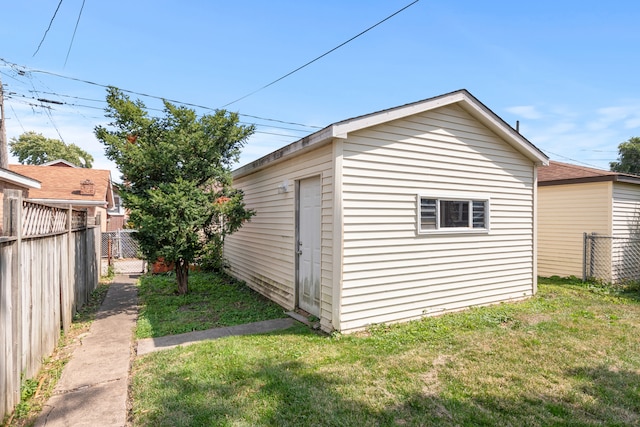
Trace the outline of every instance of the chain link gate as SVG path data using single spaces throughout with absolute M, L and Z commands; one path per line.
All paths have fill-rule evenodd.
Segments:
M 146 270 L 146 263 L 140 254 L 138 242 L 134 239 L 135 230 L 123 229 L 115 231 L 102 233 L 103 274 L 106 273 L 108 266 L 113 266 L 115 274 L 121 274 L 144 273 Z
M 622 284 L 640 281 L 640 238 L 634 237 L 607 236 L 594 233 L 588 234 L 584 232 L 584 239 L 583 280 L 592 279 L 607 283 Z

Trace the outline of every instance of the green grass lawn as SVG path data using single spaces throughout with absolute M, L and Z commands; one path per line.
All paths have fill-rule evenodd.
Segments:
M 542 279 L 537 296 L 525 301 L 469 310 L 400 325 L 378 325 L 361 334 L 324 336 L 302 326 L 271 334 L 226 338 L 148 355 L 135 360 L 132 379 L 133 421 L 135 426 L 531 426 L 640 426 L 640 302 L 637 294 L 620 294 L 608 288 L 566 281 Z
M 244 285 L 231 278 L 203 272 L 191 272 L 189 279 L 189 294 L 180 296 L 176 294 L 177 286 L 175 276 L 171 273 L 159 275 L 148 275 L 140 277 L 139 292 L 139 301 L 140 307 L 136 333 L 138 339 L 143 338 L 156 337 L 226 326 L 232 326 L 252 322 L 286 317 L 283 308 L 268 300 Z

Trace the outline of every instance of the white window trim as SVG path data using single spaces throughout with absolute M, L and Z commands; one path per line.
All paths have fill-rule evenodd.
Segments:
M 416 230 L 418 235 L 433 235 L 456 234 L 487 234 L 490 232 L 491 218 L 491 203 L 489 195 L 478 193 L 457 193 L 435 192 L 417 194 L 416 200 Z M 473 209 L 473 201 L 480 201 L 485 202 L 486 206 L 485 211 L 485 228 L 459 227 L 451 227 L 439 228 L 439 218 L 440 201 L 466 201 L 470 203 L 470 221 L 472 221 Z M 436 228 L 425 230 L 421 229 L 421 199 L 436 199 Z

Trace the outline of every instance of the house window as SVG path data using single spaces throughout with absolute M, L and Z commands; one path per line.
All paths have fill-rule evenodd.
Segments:
M 489 208 L 489 203 L 488 199 L 471 200 L 467 199 L 449 198 L 436 198 L 421 196 L 419 198 L 419 232 L 446 231 L 488 231 Z

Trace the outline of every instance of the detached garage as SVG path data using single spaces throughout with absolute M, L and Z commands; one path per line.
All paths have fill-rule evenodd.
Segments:
M 234 186 L 244 191 L 246 204 L 258 214 L 224 242 L 230 273 L 287 309 L 299 309 L 319 318 L 323 331 L 357 331 L 371 324 L 398 322 L 470 307 L 526 298 L 536 293 L 536 270 L 535 213 L 538 166 L 549 164 L 546 156 L 467 91 L 460 91 L 338 122 L 234 171 Z
M 638 176 L 553 161 L 549 167 L 541 169 L 539 179 L 538 273 L 542 276 L 572 276 L 597 279 L 606 282 L 622 282 L 640 279 L 640 177 Z

